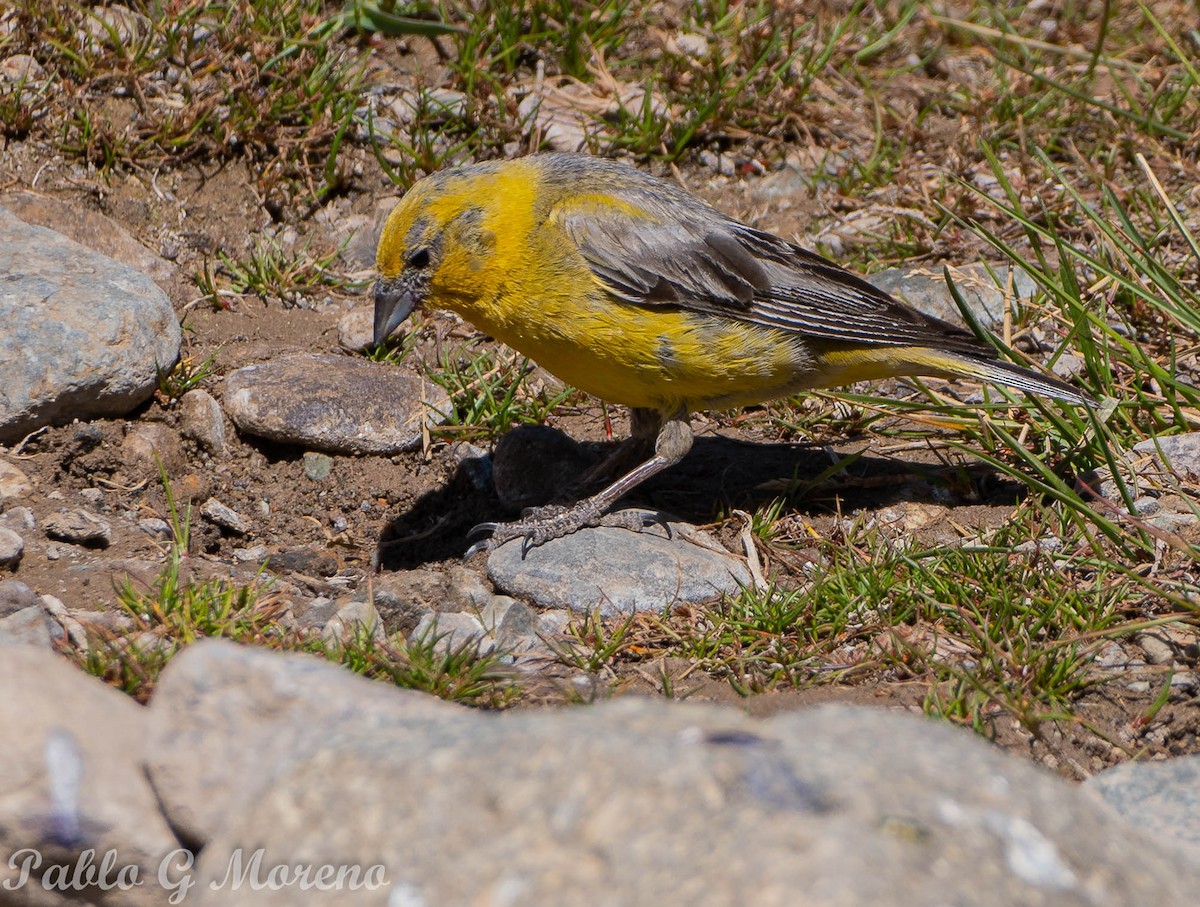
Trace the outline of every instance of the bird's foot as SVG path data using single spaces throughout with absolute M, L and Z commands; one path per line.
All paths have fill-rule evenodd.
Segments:
M 662 525 L 669 535 L 671 531 L 663 514 L 629 510 L 606 514 L 590 500 L 586 499 L 572 506 L 548 505 L 524 509 L 520 520 L 506 523 L 486 522 L 473 527 L 467 537 L 488 536 L 474 543 L 463 556 L 466 560 L 481 551 L 491 551 L 513 539 L 521 539 L 521 555 L 523 559 L 529 550 L 551 540 L 569 535 L 585 527 L 601 526 L 621 528 L 638 531 L 655 524 Z

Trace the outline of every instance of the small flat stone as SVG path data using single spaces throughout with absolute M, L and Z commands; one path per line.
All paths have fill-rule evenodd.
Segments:
M 611 527 L 589 527 L 531 549 L 522 558 L 520 538 L 509 542 L 488 553 L 487 575 L 501 592 L 530 600 L 541 606 L 587 613 L 598 608 L 603 616 L 641 611 L 659 611 L 677 602 L 696 603 L 735 593 L 753 580 L 742 561 L 720 548 L 712 537 L 686 524 L 670 521 L 670 539 L 659 525 L 637 532 Z
M 9 507 L 9 508 L 0 514 L 0 526 L 11 529 L 17 532 L 26 532 L 36 530 L 37 522 L 33 512 L 28 508 L 23 506 Z
M 262 543 L 248 547 L 235 547 L 232 553 L 235 560 L 244 563 L 252 562 L 258 563 L 264 560 L 267 554 L 267 548 Z
M 492 598 L 492 592 L 476 574 L 459 563 L 444 570 L 428 567 L 383 574 L 377 577 L 373 586 L 374 602 L 389 627 L 393 627 L 406 635 L 411 635 L 426 612 L 474 611 L 485 607 Z
M 264 364 L 241 368 L 226 377 L 224 399 L 227 413 L 241 432 L 280 443 L 291 444 L 328 452 L 389 455 L 416 448 L 421 444 L 422 426 L 436 424 L 450 407 L 447 393 L 404 369 L 339 356 L 302 354 L 281 358 Z
M 173 535 L 171 527 L 165 520 L 158 518 L 144 518 L 137 521 L 137 527 L 151 537 L 162 539 L 170 539 Z
M 236 534 L 246 534 L 251 530 L 251 524 L 241 514 L 214 498 L 208 498 L 200 508 L 200 515 L 217 526 Z
M 306 477 L 313 481 L 322 481 L 330 475 L 332 468 L 332 459 L 327 455 L 314 452 L 307 452 L 303 455 L 302 462 L 303 470 Z
M 339 568 L 338 559 L 327 550 L 316 546 L 303 546 L 283 549 L 270 554 L 269 561 L 271 569 L 277 572 L 299 573 L 317 577 L 328 577 L 334 575 Z
M 103 548 L 108 546 L 111 540 L 111 525 L 98 515 L 85 510 L 63 510 L 48 517 L 44 524 L 44 531 L 49 538 L 89 547 Z

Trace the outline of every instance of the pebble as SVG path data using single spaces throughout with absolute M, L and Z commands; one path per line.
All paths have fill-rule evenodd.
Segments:
M 279 550 L 270 554 L 270 568 L 277 572 L 298 573 L 313 577 L 329 577 L 335 574 L 339 568 L 338 559 L 328 550 L 315 546 L 298 546 Z
M 24 551 L 24 541 L 22 537 L 8 528 L 0 527 L 0 567 L 15 567 L 22 558 Z
M 168 522 L 159 518 L 145 518 L 137 520 L 137 525 L 140 530 L 152 537 L 167 540 L 171 539 L 173 536 L 172 528 Z
M 426 612 L 479 611 L 491 601 L 493 593 L 475 573 L 461 564 L 453 564 L 445 569 L 427 567 L 382 574 L 376 577 L 371 588 L 374 603 L 388 626 L 410 636 Z
M 257 544 L 250 547 L 234 547 L 232 553 L 234 560 L 244 563 L 250 562 L 259 563 L 263 561 L 267 555 L 267 547 L 263 544 Z
M 51 595 L 46 594 L 40 597 L 42 606 L 51 620 L 58 623 L 65 631 L 72 645 L 82 653 L 88 653 L 91 643 L 89 634 L 81 622 L 68 611 L 61 600 Z M 85 612 L 90 615 L 96 612 Z
M 110 544 L 112 532 L 111 525 L 101 517 L 89 511 L 83 510 L 61 510 L 46 519 L 43 525 L 44 532 L 49 538 L 89 547 L 105 548 Z
M 200 515 L 205 519 L 223 529 L 235 534 L 244 535 L 250 531 L 251 525 L 244 517 L 231 508 L 214 498 L 209 498 L 200 507 Z
M 332 460 L 328 455 L 312 452 L 306 452 L 302 459 L 304 475 L 312 481 L 320 481 L 328 478 L 332 469 Z
M 0 443 L 15 442 L 41 426 L 97 417 L 125 415 L 149 398 L 157 387 L 159 375 L 175 366 L 182 334 L 170 300 L 146 275 L 49 230 L 27 224 L 0 207 L 0 274 L 6 275 L 4 292 L 0 297 L 0 373 L 4 374 L 5 392 L 0 399 Z
M 339 319 L 338 326 L 338 333 L 339 345 L 348 352 L 361 353 L 373 345 L 373 332 L 374 328 L 373 305 L 361 305 L 354 308 Z
M 0 458 L 0 510 L 6 502 L 24 498 L 32 492 L 32 484 L 26 474 L 16 466 Z
M 544 607 L 565 608 L 583 614 L 598 608 L 603 617 L 639 611 L 660 611 L 676 602 L 697 603 L 735 593 L 753 580 L 742 560 L 728 553 L 708 534 L 689 525 L 671 521 L 669 539 L 659 524 L 638 532 L 612 527 L 589 527 L 522 552 L 521 539 L 512 540 L 488 553 L 487 574 L 499 590 Z
M 227 443 L 224 420 L 220 406 L 214 397 L 202 389 L 193 389 L 184 394 L 179 400 L 180 412 L 180 431 L 183 437 L 193 440 L 204 450 L 215 456 L 224 456 L 227 452 Z
M 226 411 L 241 432 L 268 440 L 333 453 L 393 455 L 420 446 L 423 426 L 437 424 L 451 408 L 447 393 L 404 369 L 340 356 L 299 354 L 244 368 L 231 373 L 225 380 L 224 401 Z
M 121 444 L 121 454 L 127 474 L 149 476 L 154 481 L 158 481 L 160 468 L 169 476 L 179 476 L 187 467 L 187 461 L 178 434 L 166 425 L 148 422 L 135 424 L 127 433 Z

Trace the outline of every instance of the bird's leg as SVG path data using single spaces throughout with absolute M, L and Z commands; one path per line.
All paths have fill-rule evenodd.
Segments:
M 652 411 L 634 409 L 634 436 L 656 431 L 654 455 L 595 494 L 568 507 L 553 505 L 527 509 L 520 520 L 508 523 L 484 523 L 472 528 L 470 535 L 489 533 L 490 537 L 475 544 L 467 552 L 468 557 L 480 550 L 491 550 L 510 539 L 523 538 L 523 552 L 547 541 L 567 535 L 587 526 L 612 525 L 637 530 L 658 520 L 658 516 L 638 515 L 633 519 L 620 515 L 615 519 L 605 519 L 605 513 L 622 497 L 647 479 L 676 464 L 687 454 L 694 441 L 686 411 L 682 410 L 665 419 Z

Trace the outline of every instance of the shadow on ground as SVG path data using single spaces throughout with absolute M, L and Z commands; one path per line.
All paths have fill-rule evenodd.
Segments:
M 1012 506 L 1020 500 L 1024 486 L 1004 479 L 984 465 L 958 466 L 870 455 L 865 447 L 836 449 L 808 444 L 755 443 L 719 437 L 699 437 L 683 462 L 637 487 L 624 502 L 655 509 L 692 523 L 704 524 L 735 508 L 752 512 L 784 497 L 785 511 L 811 517 L 887 507 L 905 501 L 957 506 L 985 504 Z M 469 546 L 470 528 L 484 521 L 516 518 L 519 509 L 505 508 L 494 487 L 491 457 L 464 460 L 446 484 L 421 496 L 409 510 L 390 519 L 381 533 L 376 559 L 383 570 L 411 569 L 432 562 L 460 558 Z M 521 444 L 521 467 L 545 481 L 542 500 L 524 503 L 546 503 L 563 495 L 562 479 L 553 480 L 563 453 L 565 435 L 550 428 L 532 427 L 512 432 L 541 432 L 547 444 Z M 616 445 L 567 442 L 575 448 L 569 459 L 584 466 L 600 461 Z

